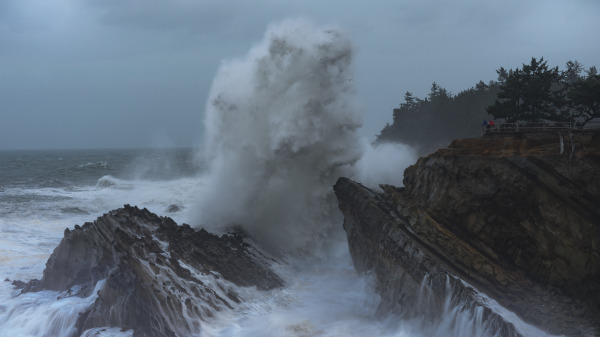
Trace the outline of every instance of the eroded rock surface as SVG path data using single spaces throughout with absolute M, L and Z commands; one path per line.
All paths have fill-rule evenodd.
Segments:
M 134 336 L 183 336 L 200 333 L 200 320 L 212 316 L 216 310 L 233 307 L 241 300 L 234 286 L 255 287 L 260 290 L 267 290 L 284 285 L 282 279 L 269 268 L 269 260 L 252 246 L 245 241 L 242 234 L 227 234 L 219 237 L 202 230 L 196 230 L 186 225 L 179 226 L 170 218 L 157 216 L 147 210 L 127 206 L 107 213 L 92 223 L 87 223 L 72 230 L 66 229 L 64 237 L 49 259 L 41 280 L 31 280 L 22 291 L 54 290 L 62 292 L 61 296 L 88 296 L 101 280 L 105 280 L 98 292 L 98 297 L 93 305 L 79 316 L 76 335 L 90 328 L 108 326 L 134 330 Z
M 553 333 L 571 336 L 600 335 L 600 133 L 582 132 L 572 136 L 573 142 L 564 134 L 562 152 L 558 133 L 491 135 L 477 139 L 456 140 L 449 146 L 419 160 L 405 171 L 404 187 L 382 186 L 383 193 L 374 191 L 345 178 L 339 179 L 334 188 L 345 217 L 344 223 L 354 264 L 359 271 L 373 270 L 377 274 L 379 291 L 383 299 L 380 310 L 401 312 L 417 304 L 424 284 L 428 284 L 433 297 L 441 302 L 446 295 L 445 288 L 449 283 L 454 291 L 478 301 L 455 276 L 473 285 L 526 321 Z M 510 324 L 505 324 L 502 335 L 515 333 Z M 493 313 L 489 318 L 503 324 Z

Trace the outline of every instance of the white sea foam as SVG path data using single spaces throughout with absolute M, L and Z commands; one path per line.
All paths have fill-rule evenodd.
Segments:
M 94 328 L 86 330 L 81 334 L 81 337 L 129 337 L 133 336 L 133 330 L 127 330 L 123 332 L 121 328 L 101 327 L 99 328 Z
M 331 188 L 340 175 L 350 176 L 376 189 L 379 183 L 401 184 L 402 171 L 415 157 L 408 147 L 387 145 L 372 147 L 357 136 L 356 131 L 360 124 L 360 110 L 355 102 L 351 61 L 353 49 L 349 40 L 338 27 L 319 27 L 302 20 L 291 20 L 270 26 L 263 40 L 244 57 L 223 63 L 213 84 L 206 113 L 205 160 L 211 164 L 205 176 L 163 180 L 156 178 L 155 170 L 143 170 L 125 180 L 106 174 L 93 186 L 3 191 L 13 196 L 20 193 L 33 202 L 14 203 L 18 209 L 0 209 L 0 272 L 3 278 L 28 280 L 41 277 L 45 261 L 61 239 L 64 228 L 92 220 L 103 213 L 127 203 L 164 215 L 171 205 L 177 205 L 180 210 L 170 214 L 178 223 L 205 224 L 219 230 L 231 224 L 241 224 L 258 242 L 284 254 L 281 263 L 274 268 L 286 281 L 286 287 L 266 292 L 232 286 L 244 300 L 236 309 L 223 311 L 202 323 L 202 336 L 478 336 L 480 322 L 452 307 L 447 307 L 448 317 L 439 322 L 376 319 L 375 312 L 379 299 L 370 276 L 355 274 L 342 228 L 342 218 Z M 14 297 L 17 293 L 8 282 L 1 282 L 0 290 L 0 336 L 63 336 L 68 334 L 78 313 L 91 303 L 94 297 L 57 300 L 56 292 L 43 292 Z M 87 330 L 82 336 L 131 336 L 132 332 L 107 327 Z M 460 329 L 450 330 L 445 323 L 460 322 Z M 159 161 L 158 170 L 170 169 L 169 164 Z M 143 160 L 136 167 L 145 166 L 153 161 Z
M 47 260 L 62 238 L 64 229 L 92 220 L 110 210 L 121 207 L 127 203 L 145 207 L 158 214 L 170 216 L 180 223 L 187 222 L 187 211 L 192 208 L 190 201 L 202 185 L 202 177 L 192 177 L 161 181 L 131 180 L 104 177 L 99 180 L 110 179 L 113 183 L 108 185 L 82 186 L 74 188 L 12 188 L 1 191 L 0 196 L 15 198 L 12 203 L 7 202 L 2 204 L 0 223 L 0 337 L 25 336 L 69 336 L 78 314 L 93 303 L 94 298 L 85 298 L 71 297 L 57 301 L 58 292 L 45 291 L 17 296 L 18 292 L 7 280 L 28 280 L 41 277 Z M 121 332 L 117 329 L 102 328 L 89 330 L 83 335 L 113 337 L 130 336 L 132 332 Z M 169 205 L 177 205 L 181 209 L 174 213 L 166 213 Z M 34 200 L 29 202 L 21 200 Z
M 61 294 L 53 291 L 43 291 L 35 293 L 26 293 L 14 298 L 14 293 L 9 296 L 4 292 L 0 291 L 0 298 L 2 301 L 2 306 L 0 306 L 0 336 L 71 336 L 75 331 L 75 324 L 80 312 L 84 311 L 97 299 L 97 292 L 102 286 L 105 281 L 99 281 L 91 295 L 86 298 L 72 297 L 57 298 Z

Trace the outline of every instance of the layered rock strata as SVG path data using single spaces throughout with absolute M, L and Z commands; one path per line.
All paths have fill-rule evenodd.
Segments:
M 483 138 L 454 140 L 449 147 L 422 158 L 405 170 L 404 187 L 382 186 L 382 191 L 374 191 L 348 179 L 340 178 L 334 187 L 343 215 L 351 253 L 356 268 L 361 271 L 373 270 L 377 276 L 377 287 L 382 296 L 381 310 L 414 315 L 440 315 L 434 308 L 450 297 L 457 303 L 473 303 L 484 308 L 489 305 L 468 284 L 481 291 L 526 321 L 552 333 L 573 336 L 600 335 L 600 133 L 582 132 L 569 136 L 556 133 L 487 135 Z M 487 309 L 486 320 L 504 335 L 518 334 L 514 327 Z M 424 307 L 422 296 L 424 285 L 432 299 L 429 307 Z
M 66 229 L 62 240 L 49 259 L 41 280 L 31 280 L 22 291 L 54 290 L 61 292 L 60 296 L 87 296 L 96 288 L 98 296 L 94 304 L 80 314 L 74 335 L 78 336 L 87 329 L 108 326 L 134 330 L 134 336 L 184 336 L 201 333 L 200 320 L 212 316 L 216 310 L 233 307 L 242 300 L 236 291 L 238 286 L 267 290 L 284 285 L 282 279 L 270 269 L 268 259 L 247 242 L 242 234 L 227 234 L 219 237 L 202 230 L 196 230 L 186 225 L 179 226 L 170 218 L 157 216 L 147 210 L 127 205 L 102 216 L 92 223 L 87 223 L 72 230 Z

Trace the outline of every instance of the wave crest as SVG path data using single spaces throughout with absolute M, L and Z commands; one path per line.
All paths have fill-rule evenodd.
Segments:
M 118 184 L 118 182 L 116 178 L 110 175 L 106 175 L 100 178 L 99 178 L 96 184 L 96 186 L 102 188 L 106 188 L 114 186 Z

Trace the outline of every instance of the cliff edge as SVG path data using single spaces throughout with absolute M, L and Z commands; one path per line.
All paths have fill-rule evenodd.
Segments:
M 473 310 L 477 306 L 483 308 L 487 330 L 499 331 L 502 336 L 525 334 L 490 309 L 490 297 L 525 321 L 551 333 L 572 336 L 600 335 L 600 132 L 580 132 L 572 134 L 547 133 L 489 134 L 480 138 L 455 140 L 448 147 L 422 158 L 404 171 L 404 187 L 381 185 L 383 192 L 376 192 L 346 178 L 340 178 L 334 187 L 344 219 L 351 255 L 358 271 L 373 271 L 377 277 L 377 288 L 383 298 L 379 310 L 406 315 L 440 315 L 441 302 L 451 299 L 455 303 L 471 303 L 463 310 Z M 479 290 L 489 297 L 481 297 Z

